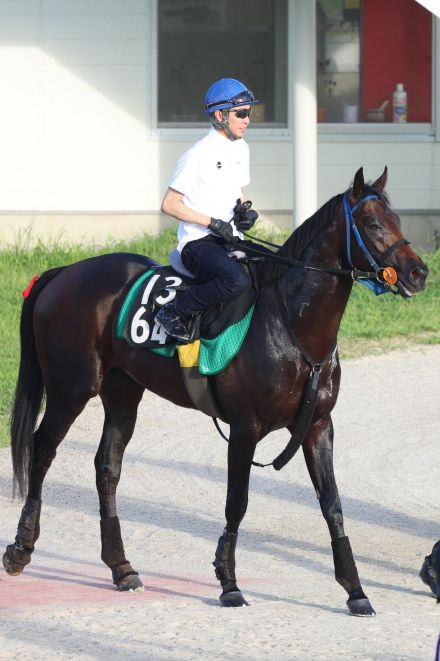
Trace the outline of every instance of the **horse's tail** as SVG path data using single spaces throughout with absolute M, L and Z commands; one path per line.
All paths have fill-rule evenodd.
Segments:
M 10 420 L 12 458 L 14 478 L 14 496 L 16 484 L 18 483 L 20 496 L 24 495 L 27 488 L 29 468 L 32 457 L 33 445 L 33 434 L 43 398 L 44 386 L 43 378 L 36 349 L 33 326 L 33 313 L 38 296 L 47 283 L 53 279 L 64 267 L 60 267 L 46 271 L 28 288 L 26 297 L 23 304 L 20 323 L 20 335 L 21 351 L 19 371 L 18 377 Z

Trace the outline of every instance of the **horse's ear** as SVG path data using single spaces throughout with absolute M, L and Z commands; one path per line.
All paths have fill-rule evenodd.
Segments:
M 364 184 L 363 167 L 360 167 L 356 173 L 354 179 L 352 190 L 353 197 L 356 199 L 357 198 L 363 193 Z
M 387 174 L 388 170 L 386 165 L 383 173 L 372 185 L 372 187 L 380 191 L 383 191 L 386 185 L 387 181 Z

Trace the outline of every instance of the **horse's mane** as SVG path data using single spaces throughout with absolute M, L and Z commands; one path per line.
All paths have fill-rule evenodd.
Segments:
M 294 230 L 290 237 L 287 240 L 275 253 L 279 256 L 290 259 L 301 259 L 305 251 L 324 226 L 328 224 L 333 217 L 338 206 L 341 202 L 344 194 L 337 194 L 327 202 L 310 217 Z M 263 261 L 259 266 L 258 272 L 259 287 L 281 277 L 292 267 L 288 264 L 269 258 Z M 390 203 L 385 191 L 376 189 L 370 182 L 364 186 L 363 195 L 376 194 L 388 204 Z
M 323 227 L 330 221 L 342 199 L 343 195 L 339 194 L 332 198 L 327 202 L 310 217 L 297 227 L 285 243 L 274 253 L 279 256 L 290 259 L 300 259 L 307 248 Z M 291 267 L 290 265 L 270 258 L 267 258 L 259 265 L 258 274 L 259 285 L 261 286 L 279 278 Z

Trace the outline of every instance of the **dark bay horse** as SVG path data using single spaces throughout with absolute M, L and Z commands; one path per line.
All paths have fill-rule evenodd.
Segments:
M 398 278 L 394 290 L 406 299 L 423 290 L 428 269 L 402 237 L 399 220 L 384 192 L 387 170 L 371 186 L 364 183 L 362 168 L 356 173 L 351 190 L 334 197 L 296 230 L 277 253 L 285 262 L 267 260 L 257 266 L 260 290 L 250 329 L 240 351 L 224 371 L 215 376 L 215 390 L 230 427 L 225 529 L 219 540 L 213 565 L 222 587 L 221 603 L 226 606 L 241 606 L 247 603 L 237 585 L 235 573 L 235 549 L 239 526 L 246 512 L 250 469 L 257 443 L 271 431 L 286 427 L 293 435 L 305 385 L 315 370 L 320 376 L 316 406 L 301 447 L 331 537 L 336 579 L 348 593 L 347 605 L 353 615 L 375 615 L 373 609 L 362 588 L 343 521 L 343 516 L 333 469 L 333 431 L 331 413 L 338 396 L 340 373 L 336 335 L 358 270 L 392 266 Z M 133 348 L 115 336 L 116 315 L 134 278 L 155 263 L 146 257 L 128 254 L 107 254 L 44 273 L 32 288 L 23 305 L 21 321 L 21 361 L 11 423 L 14 476 L 22 494 L 27 494 L 14 543 L 7 547 L 3 560 L 7 573 L 19 575 L 31 558 L 38 535 L 43 480 L 62 440 L 91 397 L 100 396 L 105 410 L 104 428 L 95 461 L 101 520 L 102 560 L 110 568 L 117 590 L 141 590 L 143 585 L 125 555 L 116 505 L 116 493 L 124 451 L 134 431 L 138 405 L 146 388 L 180 406 L 194 408 L 185 390 L 177 358 L 165 358 L 147 350 Z M 47 397 L 41 424 L 35 429 L 44 391 Z M 289 263 L 301 259 L 302 266 Z

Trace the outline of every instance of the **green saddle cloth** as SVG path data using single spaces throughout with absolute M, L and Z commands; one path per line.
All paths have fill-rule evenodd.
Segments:
M 254 303 L 247 313 L 241 320 L 227 328 L 217 336 L 211 339 L 205 339 L 200 336 L 200 346 L 198 354 L 198 364 L 199 372 L 204 375 L 213 375 L 218 373 L 225 369 L 234 356 L 237 354 L 242 345 L 250 325 L 254 309 Z M 160 355 L 168 357 L 173 357 L 177 350 L 176 343 L 165 347 L 149 349 Z

